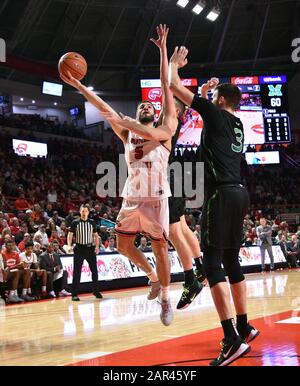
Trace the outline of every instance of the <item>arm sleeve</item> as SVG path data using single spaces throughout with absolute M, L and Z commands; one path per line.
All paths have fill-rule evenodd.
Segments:
M 219 127 L 222 123 L 222 118 L 220 109 L 219 109 L 210 101 L 204 98 L 195 95 L 191 105 L 191 108 L 198 112 L 201 116 L 203 119 L 209 121 L 210 123 L 214 123 L 214 126 Z

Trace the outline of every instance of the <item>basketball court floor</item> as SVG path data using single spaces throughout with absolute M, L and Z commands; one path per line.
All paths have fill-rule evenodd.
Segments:
M 99 301 L 90 295 L 81 295 L 81 302 L 72 302 L 70 297 L 12 306 L 1 305 L 0 314 L 0 365 L 66 365 L 83 366 L 87 365 L 104 366 L 149 366 L 158 365 L 199 366 L 206 365 L 219 354 L 219 344 L 222 334 L 208 286 L 204 289 L 188 309 L 175 312 L 173 325 L 164 327 L 159 321 L 160 305 L 155 301 L 147 301 L 146 296 L 148 288 L 142 288 L 104 292 L 104 299 Z M 300 366 L 300 270 L 291 270 L 277 271 L 273 273 L 246 275 L 248 296 L 249 314 L 251 321 L 262 334 L 251 344 L 252 350 L 244 357 L 235 362 L 230 366 L 259 366 L 280 365 Z M 181 283 L 171 284 L 171 298 L 174 309 L 181 294 Z

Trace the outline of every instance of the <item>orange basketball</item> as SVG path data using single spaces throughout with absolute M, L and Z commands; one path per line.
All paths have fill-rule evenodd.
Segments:
M 78 80 L 81 80 L 86 75 L 87 71 L 87 63 L 84 57 L 78 53 L 74 52 L 68 52 L 61 57 L 58 64 L 58 69 L 59 73 L 64 74 L 62 75 L 68 76 L 67 70 L 68 71 L 69 71 L 74 78 Z

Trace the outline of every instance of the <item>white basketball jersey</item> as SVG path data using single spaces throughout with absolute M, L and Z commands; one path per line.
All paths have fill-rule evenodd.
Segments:
M 125 157 L 128 168 L 128 175 L 122 194 L 123 198 L 135 200 L 145 200 L 149 201 L 160 200 L 171 196 L 171 193 L 167 177 L 168 159 L 171 152 L 159 142 L 155 141 L 146 140 L 129 131 L 128 135 L 128 139 L 125 145 Z

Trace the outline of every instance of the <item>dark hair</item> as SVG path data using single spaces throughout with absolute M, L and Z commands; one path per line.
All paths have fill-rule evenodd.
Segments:
M 144 103 L 148 103 L 151 104 L 155 112 L 156 110 L 154 105 L 151 101 L 147 100 L 142 100 L 144 101 L 139 102 L 137 108 L 138 109 L 140 105 Z
M 83 208 L 87 208 L 90 212 L 90 206 L 87 204 L 82 204 L 80 207 L 80 212 Z
M 228 83 L 224 83 L 217 86 L 216 89 L 218 92 L 218 97 L 223 96 L 228 106 L 234 109 L 237 109 L 240 103 L 241 97 L 241 93 L 240 89 L 236 86 L 232 84 Z
M 32 247 L 34 246 L 34 243 L 31 241 L 29 241 L 25 243 L 25 248 Z
M 176 97 L 174 95 L 173 99 L 174 97 L 175 104 L 178 109 L 179 109 L 180 113 L 179 118 L 181 118 L 184 113 L 186 109 L 186 107 L 184 103 Z

